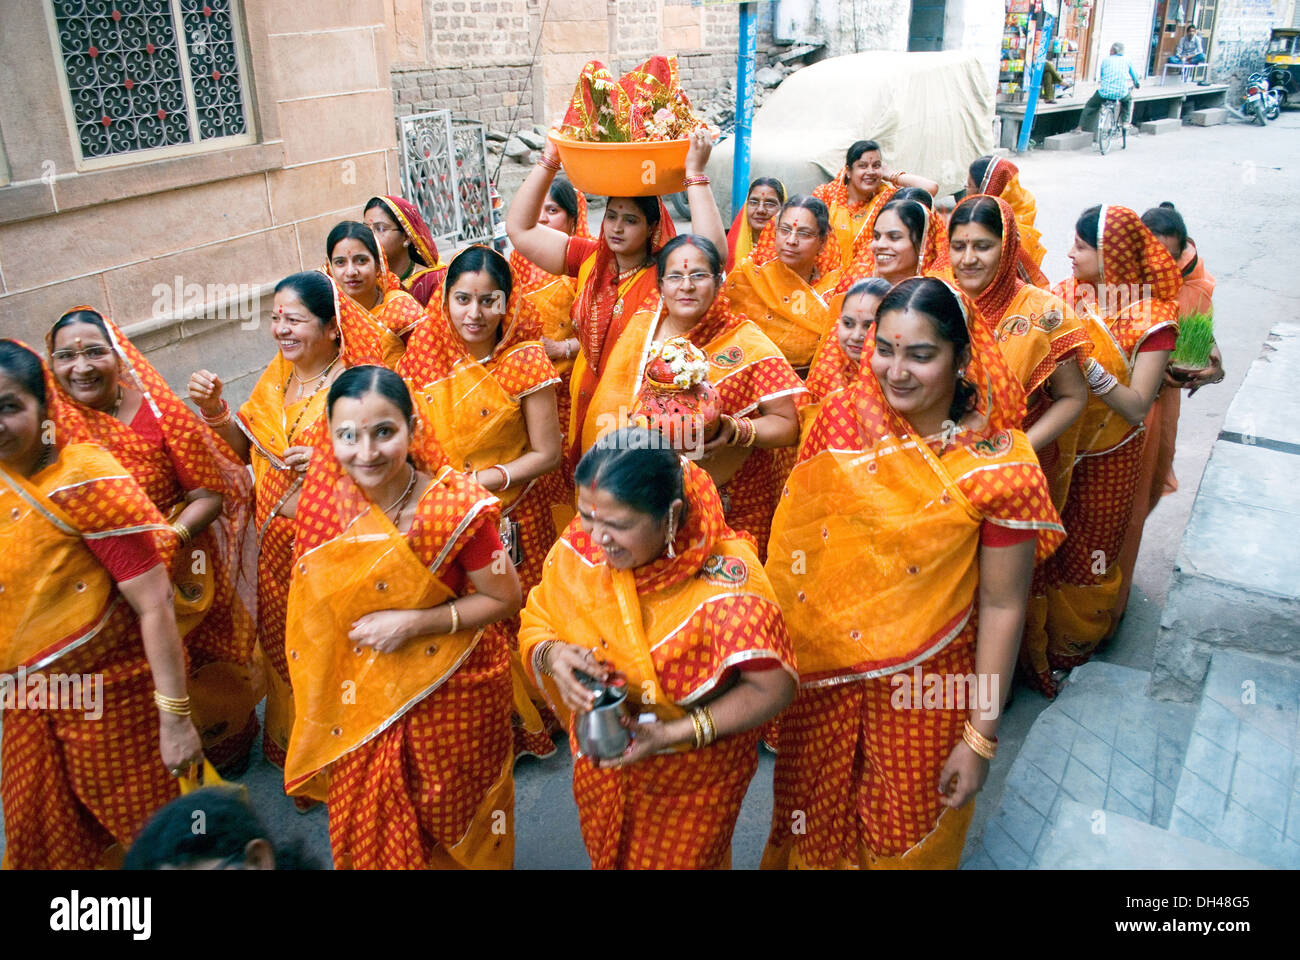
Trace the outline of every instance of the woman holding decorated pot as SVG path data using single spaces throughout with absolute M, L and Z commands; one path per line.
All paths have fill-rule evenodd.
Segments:
M 749 539 L 728 528 L 716 490 L 703 471 L 681 458 L 644 428 L 626 428 L 605 435 L 583 456 L 575 475 L 580 513 L 549 553 L 542 582 L 530 595 L 523 614 L 521 649 L 537 683 L 577 714 L 576 727 L 596 701 L 588 679 L 618 686 L 633 706 L 627 721 L 632 740 L 622 752 L 603 759 L 579 754 L 574 761 L 574 792 L 587 850 L 596 869 L 716 868 L 729 866 L 731 838 L 742 801 L 757 766 L 758 727 L 788 703 L 795 689 L 795 672 L 782 615 Z
M 730 274 L 736 265 L 749 257 L 768 223 L 778 214 L 786 200 L 785 186 L 779 179 L 771 177 L 758 177 L 751 183 L 743 209 L 737 213 L 727 235 L 728 253 L 725 271 Z
M 63 396 L 37 354 L 14 340 L 0 340 L 0 584 L 0 668 L 8 681 L 5 699 L 25 708 L 4 710 L 0 786 L 6 841 L 3 866 L 8 869 L 93 869 L 109 865 L 111 846 L 127 847 L 151 813 L 177 795 L 176 779 L 202 759 L 202 744 L 191 720 L 184 656 L 171 599 L 170 560 L 176 537 L 150 499 L 112 455 L 93 442 L 78 409 Z
M 826 205 L 815 197 L 795 196 L 784 205 L 777 220 L 766 227 L 752 255 L 728 275 L 725 288 L 734 310 L 754 321 L 781 350 L 784 356 L 801 376 L 806 375 L 819 342 L 830 330 L 834 319 L 828 300 L 840 281 L 840 256 L 836 238 L 831 229 Z
M 171 572 L 178 628 L 188 651 L 191 693 L 195 696 L 196 723 L 204 739 L 204 755 L 225 774 L 245 768 L 259 726 L 254 710 L 265 689 L 260 664 L 254 662 L 256 627 L 250 610 L 256 585 L 242 570 L 243 547 L 252 509 L 252 484 L 244 463 L 182 401 L 112 320 L 85 305 L 62 314 L 46 336 L 46 346 L 58 388 L 78 409 L 92 439 L 114 455 L 172 525 L 179 542 Z
M 271 331 L 279 351 L 254 386 L 249 400 L 235 413 L 222 397 L 224 385 L 218 374 L 202 369 L 190 376 L 188 395 L 204 419 L 243 461 L 252 463 L 255 483 L 255 521 L 258 532 L 258 639 L 266 658 L 268 687 L 263 748 L 268 760 L 282 768 L 293 721 L 293 701 L 284 644 L 284 627 L 296 514 L 303 475 L 315 451 L 326 448 L 328 436 L 324 413 L 326 390 L 348 366 L 382 362 L 400 348 L 400 340 L 351 299 L 324 272 L 310 271 L 289 275 L 276 286 Z
M 576 277 L 577 293 L 572 315 L 580 346 L 572 376 L 572 404 L 568 437 L 571 462 L 576 462 L 581 434 L 599 377 L 603 376 L 611 349 L 620 339 L 631 317 L 658 300 L 653 258 L 676 231 L 660 199 L 646 196 L 609 198 L 599 239 L 571 237 L 538 221 L 552 179 L 560 167 L 557 148 L 549 139 L 542 157 L 515 196 L 506 219 L 510 240 L 522 255 L 547 272 Z M 719 250 L 725 245 L 725 230 L 704 169 L 712 147 L 711 137 L 704 128 L 692 131 L 685 163 L 687 192 L 691 208 L 693 232 L 707 238 Z
M 407 386 L 395 373 L 379 366 L 358 366 L 345 371 L 329 389 L 326 405 L 331 449 L 318 451 L 308 471 L 300 502 L 286 638 L 291 677 L 298 703 L 285 771 L 286 790 L 328 800 L 331 848 L 336 869 L 510 868 L 514 834 L 509 659 L 502 624 L 523 602 L 513 566 L 501 560 L 498 500 L 447 463 L 427 424 L 418 420 Z
M 326 242 L 327 269 L 344 293 L 385 327 L 404 341 L 425 317 L 424 306 L 405 290 L 397 275 L 389 270 L 385 256 L 373 230 L 367 224 L 355 221 L 342 221 L 331 230 Z M 400 351 L 386 359 L 386 363 L 394 363 Z
M 558 467 L 563 453 L 554 393 L 559 379 L 539 340 L 542 333 L 537 312 L 518 289 L 506 258 L 487 247 L 475 244 L 460 253 L 449 264 L 440 301 L 433 301 L 429 319 L 413 335 L 397 371 L 410 385 L 431 431 L 453 466 L 496 495 L 502 503 L 502 533 L 526 594 L 541 578 L 542 562 L 556 536 L 545 477 Z M 549 734 L 559 730 L 542 697 L 529 684 L 518 660 L 516 620 L 504 625 L 515 660 L 516 720 L 516 753 L 547 756 L 556 751 Z
M 415 205 L 397 195 L 371 197 L 364 209 L 364 220 L 373 232 L 390 271 L 421 306 L 426 305 L 441 283 L 446 267 L 440 258 L 429 227 Z
M 1097 206 L 1084 211 L 1076 225 L 1076 239 L 1070 253 L 1074 276 L 1053 290 L 1074 308 L 1093 342 L 1093 353 L 1084 370 L 1091 392 L 1080 430 L 1076 462 L 1062 519 L 1069 535 L 1054 560 L 1048 594 L 1046 659 L 1052 670 L 1066 670 L 1086 662 L 1101 641 L 1112 634 L 1119 621 L 1117 612 L 1130 586 L 1119 560 L 1137 489 L 1145 440 L 1144 422 L 1164 381 L 1166 365 L 1177 339 L 1181 274 L 1172 256 L 1132 210 L 1116 206 Z
M 860 140 L 851 145 L 846 154 L 845 164 L 833 180 L 816 188 L 812 194 L 827 204 L 845 269 L 861 256 L 872 242 L 871 226 L 876 213 L 892 196 L 897 189 L 904 186 L 918 187 L 933 195 L 938 191 L 938 183 L 915 174 L 889 170 L 884 163 L 880 145 L 874 140 Z
M 631 316 L 620 339 L 610 346 L 604 372 L 598 381 L 576 439 L 585 453 L 607 431 L 628 424 L 635 415 L 649 365 L 672 338 L 684 338 L 703 355 L 699 371 L 678 371 L 693 385 L 706 381 L 718 394 L 720 418 L 702 426 L 702 447 L 693 450 L 718 487 L 729 527 L 754 536 L 760 557 L 764 554 L 768 530 L 783 476 L 774 454 L 798 443 L 798 423 L 795 398 L 804 394 L 803 384 L 777 347 L 752 321 L 733 311 L 721 288 L 721 258 L 716 247 L 705 238 L 685 234 L 673 239 L 658 254 L 659 301 Z
M 1024 415 L 1024 395 L 970 301 L 938 279 L 910 278 L 883 297 L 857 380 L 824 400 L 787 483 L 773 526 L 767 570 L 789 625 L 800 669 L 800 695 L 782 715 L 772 827 L 763 863 L 765 868 L 956 868 L 978 791 L 995 750 L 1000 708 L 1011 681 L 1034 560 L 1054 550 L 1063 533 L 1031 446 L 1018 426 Z M 936 706 L 913 686 L 921 675 L 964 678 L 962 696 Z

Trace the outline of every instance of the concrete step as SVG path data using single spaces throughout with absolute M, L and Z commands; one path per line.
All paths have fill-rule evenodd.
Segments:
M 1087 148 L 1093 140 L 1093 134 L 1082 132 L 1068 132 L 1045 137 L 1043 146 L 1047 150 L 1070 150 Z
M 1196 110 L 1191 112 L 1188 118 L 1192 124 L 1202 126 L 1218 125 L 1226 122 L 1228 114 L 1227 109 L 1216 107 Z
M 1182 119 L 1165 117 L 1159 119 L 1144 121 L 1140 126 L 1140 132 L 1145 135 L 1156 135 L 1174 132 L 1182 127 Z
M 1181 543 L 1155 647 L 1150 695 L 1165 699 L 1198 701 L 1211 655 L 1226 649 L 1270 657 L 1300 669 L 1300 540 L 1288 532 L 1300 528 L 1300 503 L 1294 493 L 1300 486 L 1300 397 L 1293 388 L 1300 373 L 1300 325 L 1285 323 L 1274 326 L 1228 410 L 1221 433 L 1212 450 Z
M 978 844 L 969 847 L 963 868 L 1022 869 L 1029 866 L 1041 846 L 1045 827 L 1066 801 L 1084 804 L 1088 809 L 1118 814 L 1159 827 L 1167 825 L 1196 711 L 1192 704 L 1157 702 L 1143 695 L 1149 679 L 1147 672 L 1094 660 L 1074 670 L 1056 701 L 1038 716 L 1013 764 L 997 807 L 989 818 Z
M 1088 805 L 1067 800 L 1062 802 L 1043 832 L 1038 851 L 1030 866 L 1034 869 L 1152 870 L 1267 869 L 1266 865 L 1193 839 L 1171 833 L 1142 821 L 1109 811 L 1098 811 Z
M 1221 651 L 1213 655 L 1177 789 L 1169 827 L 1172 832 L 1229 850 L 1277 868 L 1300 869 L 1300 669 L 1257 657 Z

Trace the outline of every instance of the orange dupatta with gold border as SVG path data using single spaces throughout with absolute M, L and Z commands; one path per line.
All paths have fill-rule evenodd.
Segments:
M 854 263 L 870 252 L 871 229 L 879 209 L 893 197 L 898 188 L 882 179 L 871 197 L 860 203 L 854 203 L 849 198 L 847 180 L 850 171 L 843 165 L 833 180 L 814 189 L 811 194 L 826 203 L 830 214 L 831 227 L 835 230 L 842 259 L 841 266 L 846 273 L 851 269 Z
M 1041 232 L 1035 228 L 1036 206 L 1034 198 L 1019 182 L 1017 165 L 1005 158 L 993 157 L 986 168 L 980 187 L 980 193 L 1002 199 L 1010 205 L 1019 226 L 1022 246 L 1017 255 L 1021 265 L 1022 277 L 1026 282 L 1045 289 L 1049 283 L 1040 266 L 1045 253 L 1041 240 Z

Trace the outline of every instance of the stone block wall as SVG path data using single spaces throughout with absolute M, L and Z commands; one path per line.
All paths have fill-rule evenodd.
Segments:
M 1241 95 L 1245 80 L 1250 73 L 1263 68 L 1265 54 L 1273 26 L 1281 26 L 1282 0 L 1220 0 L 1209 55 L 1211 77 L 1214 82 L 1226 82 L 1231 85 L 1228 92 L 1229 102 L 1236 105 Z

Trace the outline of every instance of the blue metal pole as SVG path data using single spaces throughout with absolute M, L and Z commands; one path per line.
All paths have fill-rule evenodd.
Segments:
M 732 217 L 743 208 L 748 190 L 753 106 L 753 81 L 757 34 L 757 21 L 754 2 L 742 2 L 740 6 L 738 61 L 737 65 L 735 145 L 733 157 L 731 212 Z
M 1050 47 L 1054 18 L 1048 13 L 1044 20 L 1044 26 L 1037 44 L 1029 78 L 1030 84 L 1026 109 L 1016 148 L 1016 153 L 1023 153 L 1028 147 L 1032 126 L 1041 89 L 1041 85 L 1047 54 Z

